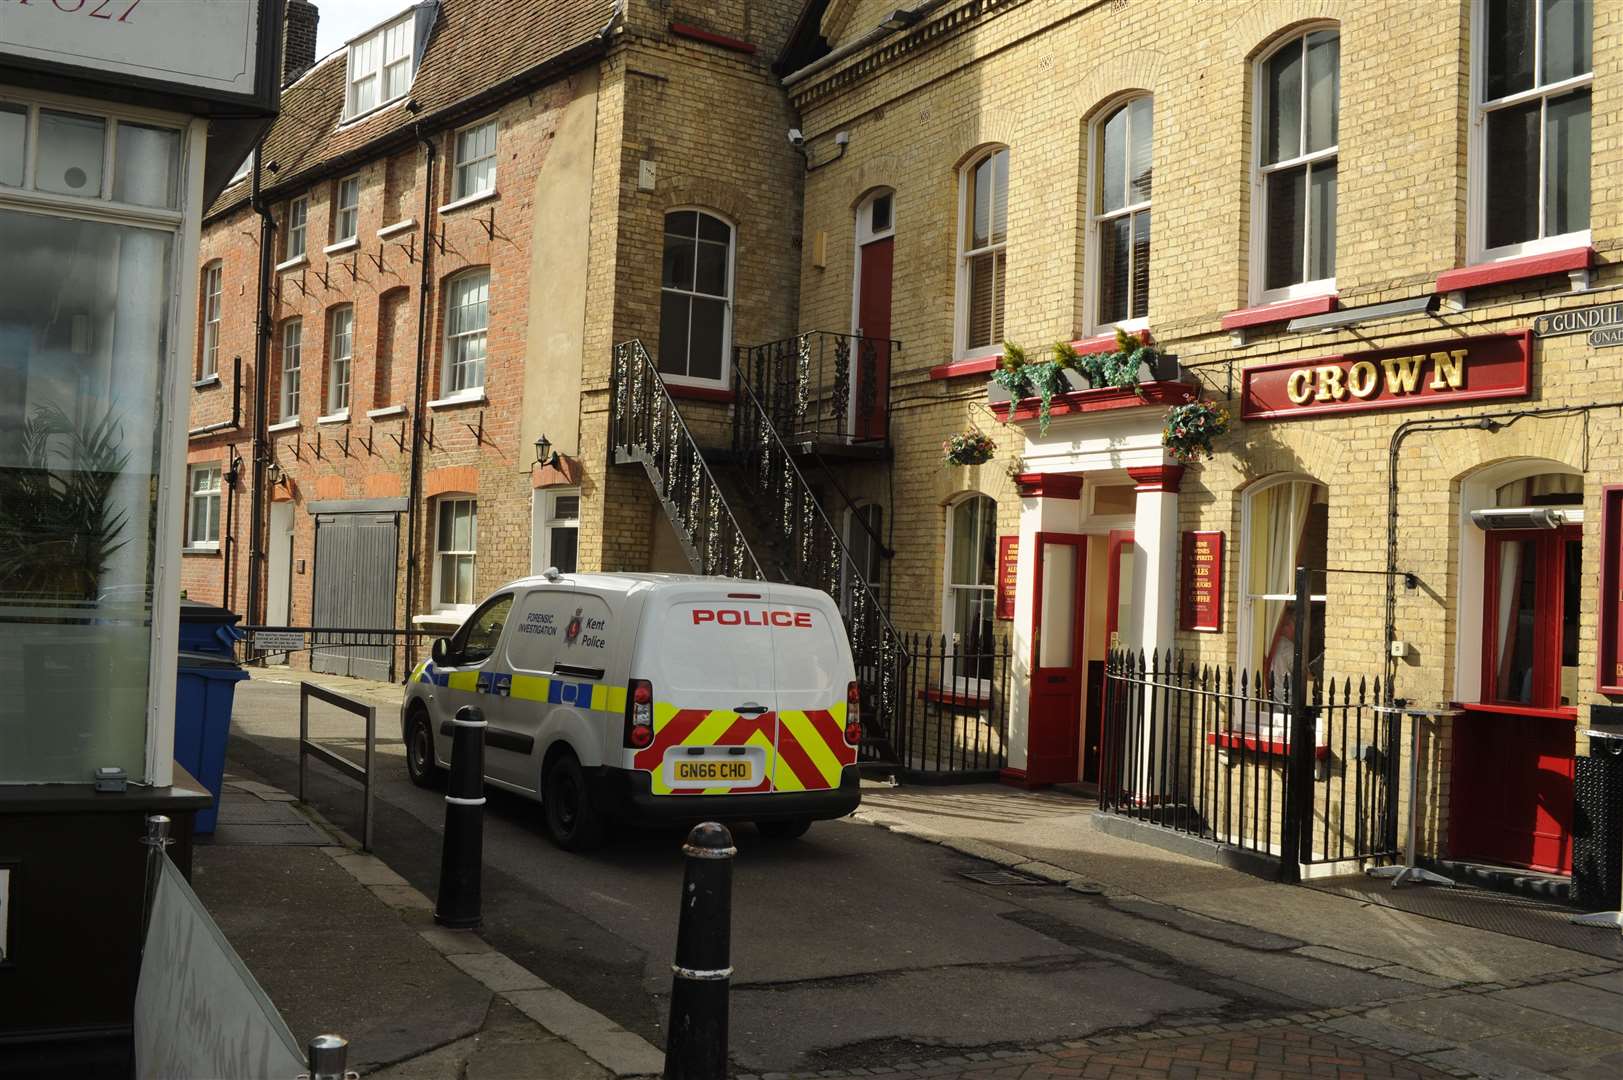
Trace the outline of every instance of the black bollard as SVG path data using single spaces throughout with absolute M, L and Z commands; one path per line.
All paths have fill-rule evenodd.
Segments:
M 730 966 L 730 929 L 732 861 L 737 852 L 730 832 L 719 823 L 698 824 L 690 833 L 683 849 L 686 861 L 681 900 L 663 1080 L 716 1080 L 727 1075 Z
M 433 920 L 450 929 L 474 929 L 481 925 L 482 818 L 484 805 L 483 786 L 484 737 L 487 724 L 479 707 L 465 706 L 458 710 L 452 722 L 453 740 L 447 788 L 439 887 Z

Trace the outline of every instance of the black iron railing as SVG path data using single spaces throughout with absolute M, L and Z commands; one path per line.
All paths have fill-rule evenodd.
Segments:
M 824 331 L 810 331 L 784 340 L 735 349 L 734 382 L 747 381 L 767 416 L 790 444 L 818 443 L 887 444 L 889 439 L 890 367 L 901 346 L 899 341 Z
M 1107 660 L 1099 792 L 1101 809 L 1276 858 L 1299 837 L 1295 861 L 1303 863 L 1379 858 L 1394 850 L 1396 811 L 1397 715 L 1386 703 L 1380 679 L 1338 680 L 1310 684 L 1308 715 L 1293 726 L 1290 679 L 1176 661 L 1169 655 L 1116 652 Z M 1293 729 L 1313 732 L 1311 753 L 1294 754 Z M 1299 802 L 1291 796 L 1297 784 L 1311 784 L 1312 798 Z M 1292 816 L 1308 814 L 1292 828 Z
M 1010 644 L 1008 638 L 956 641 L 941 635 L 911 634 L 903 641 L 909 659 L 900 679 L 904 703 L 893 733 L 894 764 L 904 771 L 935 775 L 953 774 L 961 778 L 992 777 L 1007 764 L 1006 742 L 1009 711 Z
M 690 562 L 700 573 L 726 577 L 761 579 L 765 577 L 715 479 L 657 369 L 640 340 L 616 344 L 611 375 L 610 449 L 616 461 L 642 464 L 676 531 Z

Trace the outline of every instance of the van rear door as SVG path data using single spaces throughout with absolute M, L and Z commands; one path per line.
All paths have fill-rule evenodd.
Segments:
M 847 634 L 831 598 L 814 590 L 778 585 L 765 588 L 769 602 L 778 720 L 773 791 L 822 790 L 839 787 L 843 767 L 856 761 L 856 747 L 845 742 L 847 694 L 854 675 Z
M 776 767 L 777 707 L 773 642 L 768 623 L 765 589 L 752 582 L 734 589 L 707 583 L 662 590 L 649 605 L 649 619 L 638 635 L 638 655 L 630 676 L 650 682 L 654 709 L 654 736 L 650 746 L 629 752 L 633 768 L 651 773 L 651 789 L 655 795 L 714 794 L 769 791 Z

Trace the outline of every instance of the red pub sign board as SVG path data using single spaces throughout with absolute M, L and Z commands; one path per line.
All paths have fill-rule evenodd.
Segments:
M 1182 586 L 1180 610 L 1180 629 L 1201 632 L 1220 632 L 1222 628 L 1223 590 L 1222 586 L 1224 533 L 1220 531 L 1187 531 L 1182 534 Z
M 1293 361 L 1248 368 L 1243 372 L 1241 415 L 1242 419 L 1279 419 L 1361 411 L 1447 405 L 1451 403 L 1524 397 L 1530 389 L 1531 330 L 1450 339 L 1328 357 L 1306 362 Z
M 1018 536 L 1004 536 L 998 538 L 997 584 L 995 615 L 996 619 L 1008 621 L 1014 619 L 1018 565 Z

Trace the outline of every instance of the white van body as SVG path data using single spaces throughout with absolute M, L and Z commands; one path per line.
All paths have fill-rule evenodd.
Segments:
M 412 778 L 420 782 L 450 762 L 452 719 L 463 706 L 479 706 L 486 722 L 484 772 L 488 784 L 543 801 L 554 839 L 567 848 L 591 846 L 605 820 L 676 823 L 697 820 L 751 820 L 795 836 L 811 821 L 848 815 L 859 803 L 855 674 L 846 632 L 833 598 L 817 590 L 768 582 L 668 574 L 550 574 L 511 582 L 485 600 L 457 633 L 414 670 L 407 683 L 401 721 Z

